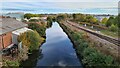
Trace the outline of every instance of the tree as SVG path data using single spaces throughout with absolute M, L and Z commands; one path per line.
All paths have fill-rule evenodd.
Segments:
M 58 14 L 56 18 L 57 20 L 58 21 L 66 20 L 67 16 L 66 14 L 59 14 L 59 16 Z
M 47 27 L 51 27 L 52 25 L 53 20 L 51 16 L 48 16 L 47 19 Z
M 106 24 L 106 23 L 108 19 L 106 17 L 104 18 L 103 18 L 101 22 L 102 24 Z
M 28 29 L 29 28 L 33 30 L 36 30 L 39 34 L 41 36 L 45 36 L 45 33 L 46 27 L 42 25 L 40 25 L 36 23 L 29 23 L 28 25 Z
M 31 19 L 29 18 L 33 17 L 33 15 L 29 13 L 27 14 L 26 15 L 25 13 L 24 18 Z
M 30 19 L 32 17 L 41 17 L 41 15 L 39 14 L 34 14 L 28 13 L 24 15 L 24 18 Z
M 72 15 L 74 20 L 76 19 L 76 14 L 74 14 Z
M 74 14 L 72 15 L 74 20 L 77 21 L 83 22 L 86 21 L 86 16 L 83 14 Z
M 28 47 L 29 51 L 32 52 L 34 50 L 38 49 L 40 44 L 41 44 L 43 40 L 42 39 L 42 38 L 38 33 L 37 31 L 27 31 L 27 32 L 20 34 L 19 38 L 18 36 L 18 41 L 21 42 L 21 40 L 23 45 Z
M 118 21 L 118 26 L 120 29 L 120 22 L 119 24 L 120 20 L 120 14 L 119 12 L 117 23 Z
M 116 32 L 114 31 L 117 31 L 118 27 L 113 24 L 109 27 L 110 31 Z
M 92 17 L 91 19 L 90 17 L 90 23 L 93 24 L 97 24 L 97 22 L 98 22 L 96 18 Z
M 114 17 L 111 16 L 108 20 L 106 24 L 107 27 L 111 26 L 115 21 L 114 22 Z

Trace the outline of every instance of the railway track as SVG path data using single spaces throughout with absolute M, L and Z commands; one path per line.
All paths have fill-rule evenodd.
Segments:
M 108 41 L 118 46 L 120 46 L 120 40 L 118 39 L 112 38 L 108 36 L 98 33 L 89 29 L 87 29 L 76 24 L 75 24 L 68 22 L 66 22 L 73 26 L 77 28 L 85 31 L 99 37 Z

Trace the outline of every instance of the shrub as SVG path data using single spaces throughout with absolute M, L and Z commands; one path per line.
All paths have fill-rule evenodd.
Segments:
M 110 31 L 116 32 L 114 31 L 117 31 L 118 27 L 113 24 L 109 27 Z
M 97 65 L 102 66 L 108 66 L 112 65 L 113 61 L 113 58 L 111 56 L 107 56 L 99 52 L 93 48 L 91 48 L 89 47 L 85 49 L 83 53 L 83 60 L 82 60 L 85 65 L 90 66 L 99 66 Z
M 30 19 L 29 22 L 39 22 L 39 20 L 35 19 Z
M 77 53 L 83 57 L 83 51 L 88 47 L 88 43 L 86 42 L 82 42 L 77 46 L 76 47 Z
M 34 50 L 38 49 L 40 44 L 42 43 L 40 42 L 44 40 L 39 40 L 43 37 L 39 37 L 41 36 L 35 31 L 28 31 L 26 32 L 21 34 L 18 38 L 19 41 L 22 41 L 22 44 L 28 47 L 29 51 L 32 52 Z
M 19 68 L 19 64 L 20 65 L 18 60 L 16 59 L 17 60 L 12 60 L 4 58 L 3 59 L 3 66 L 4 64 L 3 68 L 7 68 L 14 67 Z

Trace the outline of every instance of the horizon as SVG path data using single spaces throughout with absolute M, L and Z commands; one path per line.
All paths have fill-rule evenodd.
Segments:
M 1 14 L 7 13 L 22 12 L 27 13 L 42 14 L 51 14 L 66 13 L 71 13 L 69 14 L 75 13 L 90 14 L 107 14 L 114 15 L 118 15 L 118 2 L 111 1 L 109 2 L 104 1 L 102 2 L 2 2 L 2 5 L 1 12 L 2 10 Z

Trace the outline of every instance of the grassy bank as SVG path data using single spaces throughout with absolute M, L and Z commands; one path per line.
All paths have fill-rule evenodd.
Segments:
M 115 68 L 113 67 L 117 68 L 118 66 L 118 65 L 112 56 L 104 54 L 100 52 L 95 48 L 93 46 L 96 44 L 92 44 L 88 41 L 87 40 L 88 37 L 86 33 L 81 32 L 73 31 L 69 28 L 63 24 L 61 22 L 60 24 L 63 29 L 68 35 L 73 42 L 74 43 L 77 54 L 82 63 L 85 68 L 111 68 L 109 67 Z

